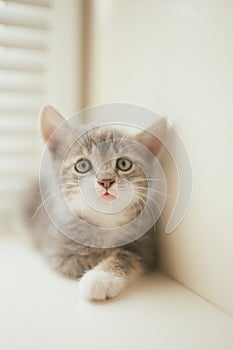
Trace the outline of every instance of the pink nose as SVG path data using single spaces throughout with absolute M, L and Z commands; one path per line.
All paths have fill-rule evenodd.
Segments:
M 106 189 L 106 192 L 115 182 L 115 180 L 113 179 L 104 179 L 100 181 L 98 181 L 98 184 Z

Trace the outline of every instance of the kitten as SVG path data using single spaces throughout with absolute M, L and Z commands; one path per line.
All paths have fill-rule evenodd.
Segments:
M 152 189 L 149 196 L 149 181 L 144 168 L 149 169 L 153 188 L 156 178 L 156 166 L 147 154 L 157 154 L 161 144 L 152 134 L 146 131 L 140 131 L 135 135 L 131 135 L 114 126 L 99 126 L 84 130 L 78 138 L 71 142 L 68 136 L 72 134 L 72 127 L 52 106 L 45 106 L 41 114 L 41 125 L 43 140 L 48 143 L 48 161 L 44 169 L 45 176 L 41 178 L 40 188 L 34 189 L 33 193 L 42 191 L 43 207 L 40 196 L 30 198 L 26 212 L 27 220 L 33 240 L 53 268 L 64 274 L 73 278 L 80 279 L 79 284 L 81 294 L 88 300 L 102 300 L 115 297 L 128 285 L 138 277 L 155 266 L 156 258 L 156 246 L 154 238 L 154 231 L 150 224 L 151 217 L 156 209 L 156 190 Z M 162 136 L 166 128 L 166 122 L 162 119 L 151 127 L 151 131 L 159 129 Z M 148 226 L 148 233 L 139 231 Z M 68 144 L 68 151 L 64 151 L 64 144 Z M 141 217 L 143 210 L 147 216 Z M 147 196 L 152 200 L 147 203 Z M 137 148 L 138 143 L 141 147 Z

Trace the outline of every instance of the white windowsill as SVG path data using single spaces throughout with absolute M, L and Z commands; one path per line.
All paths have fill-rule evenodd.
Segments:
M 1 331 L 0 348 L 6 350 L 36 350 L 93 349 L 97 350 L 134 349 L 141 349 L 148 350 L 157 349 L 166 350 L 170 349 L 209 350 L 231 350 L 233 346 L 233 320 L 228 316 L 184 287 L 159 272 L 142 278 L 114 300 L 103 303 L 89 303 L 82 300 L 79 295 L 78 282 L 66 279 L 51 271 L 39 255 L 12 236 L 0 238 L 1 253 L 0 258 L 0 274 L 1 278 L 0 301 L 0 315 Z

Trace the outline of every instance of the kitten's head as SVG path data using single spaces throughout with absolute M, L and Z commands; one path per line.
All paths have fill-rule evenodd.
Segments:
M 135 128 L 129 127 L 124 129 L 111 125 L 106 126 L 96 126 L 85 130 L 76 138 L 72 140 L 62 160 L 61 181 L 59 185 L 67 203 L 74 214 L 92 225 L 105 228 L 125 225 L 137 217 L 142 211 L 146 205 L 148 196 L 148 176 L 152 181 L 152 187 L 156 186 L 156 163 L 154 158 L 162 143 L 148 131 L 139 131 L 135 133 Z M 53 156 L 52 161 L 61 156 L 59 151 L 65 142 L 69 139 L 68 135 L 72 128 L 68 121 L 65 122 L 67 128 L 61 128 L 61 134 L 59 138 L 52 136 L 57 127 L 64 123 L 64 118 L 52 107 L 48 106 L 43 109 L 41 118 L 42 134 L 45 141 L 49 141 L 50 152 Z M 166 127 L 165 121 L 162 119 L 150 128 L 152 134 L 154 130 L 162 136 Z

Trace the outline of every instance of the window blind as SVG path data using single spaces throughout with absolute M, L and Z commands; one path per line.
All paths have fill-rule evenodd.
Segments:
M 50 27 L 51 20 L 52 4 L 49 0 L 0 0 L 0 224 L 4 226 L 8 224 L 11 219 L 12 212 L 15 210 L 15 205 L 28 183 L 31 176 L 35 171 L 39 153 L 37 137 L 38 121 L 38 112 L 45 99 L 48 76 L 48 71 Z

